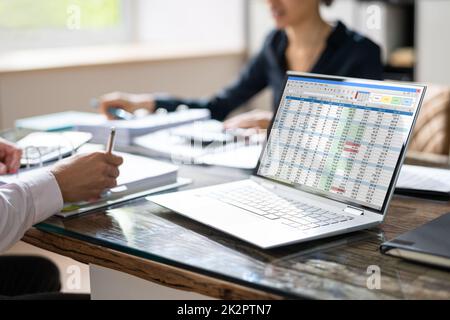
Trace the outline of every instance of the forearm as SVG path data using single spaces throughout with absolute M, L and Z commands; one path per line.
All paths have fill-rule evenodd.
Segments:
M 174 97 L 167 95 L 155 95 L 154 100 L 155 104 L 155 108 L 163 108 L 170 112 L 176 110 L 179 105 L 184 105 L 190 108 L 204 108 L 209 109 L 212 118 L 218 120 L 224 120 L 230 112 L 247 102 L 255 93 L 260 91 L 260 88 L 252 89 L 247 88 L 247 87 L 239 81 L 210 98 L 198 99 L 185 99 Z
M 160 96 L 155 98 L 155 104 L 156 108 L 163 108 L 170 112 L 176 110 L 178 106 L 183 105 L 193 109 L 205 108 L 210 110 L 212 119 L 223 120 L 229 113 L 234 108 L 230 104 L 228 100 L 229 99 L 220 101 L 215 97 L 211 99 L 184 99 L 167 96 L 162 97 Z
M 6 185 L 0 186 L 0 252 L 3 252 L 16 243 L 31 226 L 46 219 L 57 212 L 62 209 L 63 203 L 62 197 L 57 183 L 53 175 L 49 172 L 45 172 L 23 181 Z

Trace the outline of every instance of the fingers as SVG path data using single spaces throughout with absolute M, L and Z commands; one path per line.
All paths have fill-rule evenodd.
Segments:
M 5 160 L 6 152 L 5 148 L 6 149 L 2 143 L 2 141 L 0 138 L 0 175 L 6 174 L 8 170 L 7 166 L 3 163 Z
M 256 129 L 260 126 L 258 126 L 258 122 L 252 119 L 247 119 L 245 120 L 240 122 L 238 128 L 247 129 Z
M 16 173 L 20 167 L 20 161 L 22 154 L 22 150 L 18 149 L 19 148 L 12 147 L 10 151 L 7 155 L 5 159 L 5 164 L 7 168 L 8 173 Z
M 123 162 L 123 158 L 120 156 L 115 155 L 113 154 L 105 153 L 105 159 L 108 164 L 115 166 L 120 166 Z
M 123 162 L 123 158 L 122 157 L 107 153 L 103 154 L 105 160 L 104 167 L 102 183 L 101 187 L 105 189 L 110 188 L 117 186 L 117 181 L 115 180 L 119 177 L 120 173 L 120 172 L 118 168 L 122 163 Z
M 235 125 L 234 121 L 231 121 L 231 118 L 230 120 L 226 120 L 223 124 L 223 126 L 225 130 L 230 129 L 234 129 L 236 128 Z
M 103 95 L 100 99 L 100 104 L 99 106 L 100 112 L 107 116 L 110 120 L 114 119 L 114 116 L 108 112 L 110 108 L 120 108 L 125 110 L 129 112 L 134 112 L 136 108 L 133 102 L 131 101 L 130 94 L 119 92 L 114 92 Z
M 97 180 L 94 186 L 90 186 L 87 191 L 80 199 L 85 200 L 92 201 L 100 199 L 102 195 L 105 190 L 113 188 L 117 186 L 117 182 L 115 178 L 109 177 L 104 177 L 103 179 Z
M 20 161 L 22 154 L 22 150 L 7 142 L 0 141 L 0 161 L 2 162 L 2 166 L 0 172 L 0 174 L 16 173 L 20 166 Z
M 273 116 L 272 112 L 268 111 L 257 110 L 253 110 L 239 115 L 231 118 L 224 122 L 224 129 L 235 129 L 239 128 L 248 129 L 253 128 L 257 129 L 262 128 L 260 129 L 265 129 L 269 126 Z
M 225 125 L 224 123 L 224 125 L 226 129 L 231 129 L 244 128 L 242 129 L 256 128 L 257 126 L 257 122 L 253 119 L 247 119 L 243 118 L 245 119 L 240 119 L 236 121 L 231 121 L 229 124 Z
M 77 155 L 62 161 L 55 165 L 51 171 L 54 175 L 57 181 L 62 193 L 64 201 L 71 202 L 83 201 L 97 199 L 102 196 L 103 191 L 117 186 L 117 179 L 120 173 L 118 167 L 123 161 L 121 157 L 101 152 L 90 153 Z
M 239 136 L 246 137 L 250 137 L 258 133 L 260 131 L 256 128 L 244 128 L 240 131 L 239 132 Z
M 224 128 L 227 129 L 248 128 L 252 128 L 256 126 L 257 126 L 257 122 L 253 112 L 248 112 L 243 114 L 233 117 L 228 120 L 227 119 L 224 123 Z
M 112 92 L 105 94 L 99 98 L 103 101 L 109 101 L 123 99 L 123 97 L 127 95 L 126 93 L 118 91 L 113 91 L 115 92 Z
M 98 164 L 103 163 L 114 166 L 120 166 L 123 162 L 123 157 L 110 153 L 103 151 L 98 151 L 90 153 L 84 155 L 84 157 L 92 157 L 94 161 Z
M 106 189 L 113 188 L 117 186 L 117 182 L 115 178 L 110 177 L 106 177 L 104 180 L 104 187 L 103 185 L 104 189 Z
M 0 162 L 0 175 L 2 175 L 7 174 L 8 170 L 6 165 Z
M 111 100 L 109 101 L 102 101 L 100 104 L 100 112 L 107 116 L 107 117 L 109 120 L 113 120 L 115 119 L 114 115 L 109 112 L 109 109 L 112 108 L 119 108 L 127 110 L 125 102 L 122 100 Z
M 223 125 L 224 129 L 235 129 L 240 128 L 240 124 L 242 120 L 242 119 L 240 116 L 239 118 L 235 117 L 225 121 Z
M 107 176 L 116 179 L 120 174 L 119 169 L 115 166 L 107 166 L 107 168 L 105 172 Z
M 112 154 L 101 152 L 99 152 L 95 155 L 101 157 L 101 163 L 99 163 L 100 167 L 100 171 L 98 171 L 101 175 L 97 181 L 98 183 L 97 187 L 105 189 L 110 188 L 117 186 L 116 180 L 120 173 L 118 167 L 123 163 L 123 158 Z

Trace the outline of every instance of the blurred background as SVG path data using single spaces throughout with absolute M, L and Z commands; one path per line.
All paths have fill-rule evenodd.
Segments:
M 263 39 L 274 26 L 266 0 L 19 0 L 0 0 L 0 130 L 12 128 L 16 119 L 42 114 L 70 110 L 93 111 L 88 103 L 92 98 L 111 91 L 142 92 L 167 92 L 186 97 L 209 96 L 234 80 L 247 60 L 260 49 Z M 332 6 L 322 8 L 325 18 L 331 22 L 341 20 L 349 27 L 369 37 L 382 47 L 385 79 L 415 81 L 431 85 L 409 149 L 449 156 L 450 146 L 450 0 L 387 0 L 383 1 L 335 0 Z M 271 103 L 270 93 L 266 90 L 239 111 L 253 108 L 270 109 Z M 74 264 L 72 260 L 51 254 L 45 253 L 59 264 L 64 279 L 70 276 L 64 270 Z M 10 251 L 14 253 L 44 253 L 35 248 L 21 242 Z M 89 292 L 89 279 L 87 266 L 79 264 L 84 275 L 82 285 L 76 292 Z
M 15 119 L 45 113 L 67 110 L 89 111 L 89 98 L 115 90 L 134 92 L 167 92 L 188 97 L 208 96 L 234 79 L 245 61 L 260 48 L 263 39 L 272 26 L 272 20 L 265 0 L 41 0 L 0 0 L 0 129 L 12 127 Z M 450 85 L 450 42 L 447 37 L 450 26 L 450 0 L 396 0 L 384 1 L 336 0 L 332 6 L 323 8 L 325 17 L 330 21 L 341 20 L 350 27 L 368 36 L 382 47 L 386 78 Z M 270 98 L 268 93 L 264 93 L 246 107 L 269 108 Z

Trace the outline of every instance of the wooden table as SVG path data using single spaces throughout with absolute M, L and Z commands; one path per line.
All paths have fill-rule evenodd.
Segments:
M 105 210 L 67 219 L 52 218 L 38 225 L 25 234 L 24 241 L 34 245 L 72 258 L 81 262 L 93 264 L 124 272 L 146 280 L 174 288 L 191 291 L 218 298 L 237 299 L 269 299 L 289 298 L 342 299 L 450 299 L 450 272 L 413 263 L 379 253 L 380 243 L 431 220 L 450 210 L 450 203 L 395 196 L 391 204 L 386 221 L 379 228 L 271 250 L 263 250 L 176 214 L 145 199 L 139 199 L 130 203 Z M 212 167 L 182 166 L 180 176 L 195 178 L 194 182 L 189 188 L 236 180 L 248 176 L 249 172 L 240 170 Z M 378 266 L 381 272 L 381 289 L 371 289 L 367 287 L 369 266 Z

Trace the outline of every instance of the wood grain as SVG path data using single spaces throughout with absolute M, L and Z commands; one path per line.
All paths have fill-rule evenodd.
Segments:
M 69 219 L 51 218 L 28 232 L 23 240 L 39 247 L 68 256 L 85 263 L 91 263 L 132 274 L 141 278 L 178 289 L 190 290 L 217 298 L 242 299 L 308 298 L 315 299 L 450 299 L 450 271 L 421 265 L 381 254 L 379 250 L 380 244 L 450 211 L 450 203 L 413 198 L 395 196 L 391 204 L 385 221 L 378 228 L 270 250 L 263 250 L 160 207 L 144 198 L 116 207 Z M 179 175 L 196 178 L 191 188 L 234 180 L 247 176 L 248 172 L 207 167 L 183 167 Z M 368 267 L 375 265 L 381 269 L 381 289 L 371 289 L 367 287 Z
M 179 290 L 192 291 L 220 299 L 280 299 L 280 296 L 234 284 L 230 282 L 224 281 L 153 261 L 144 259 L 124 253 L 75 239 L 42 231 L 32 227 L 26 234 L 23 239 L 26 242 L 36 246 L 71 258 L 77 261 L 88 264 L 94 264 L 130 274 L 140 278 Z

